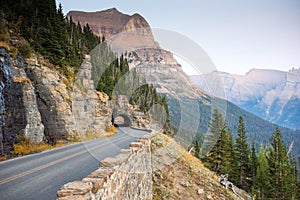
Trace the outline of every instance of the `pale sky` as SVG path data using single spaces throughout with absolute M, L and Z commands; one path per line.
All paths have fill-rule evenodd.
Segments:
M 92 11 L 99 11 L 115 7 L 121 12 L 129 14 L 139 13 L 145 18 L 152 28 L 166 29 L 177 32 L 189 38 L 198 44 L 207 54 L 216 66 L 218 70 L 238 74 L 244 74 L 252 68 L 277 69 L 285 71 L 292 68 L 300 68 L 300 0 L 242 0 L 191 0 L 187 1 L 179 0 L 94 0 L 57 0 L 57 3 L 62 3 L 64 12 L 66 13 L 71 10 Z

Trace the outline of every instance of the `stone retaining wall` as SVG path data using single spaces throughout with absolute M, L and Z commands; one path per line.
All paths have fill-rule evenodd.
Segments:
M 120 153 L 114 158 L 106 158 L 100 162 L 100 168 L 95 171 L 80 181 L 76 181 L 65 184 L 57 193 L 58 200 L 77 200 L 82 199 L 97 200 L 122 199 L 139 200 L 144 199 L 142 200 L 152 199 L 152 178 L 151 155 L 151 138 L 156 134 L 152 132 L 137 140 L 131 143 L 130 148 L 126 149 L 122 149 Z

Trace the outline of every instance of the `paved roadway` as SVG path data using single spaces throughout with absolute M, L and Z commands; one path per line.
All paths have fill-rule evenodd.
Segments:
M 99 167 L 99 161 L 107 157 L 112 157 L 118 154 L 120 149 L 129 147 L 130 142 L 131 143 L 148 132 L 122 127 L 124 128 L 118 128 L 119 133 L 108 138 L 103 138 L 81 143 L 78 143 L 63 147 L 46 151 L 39 153 L 0 162 L 0 199 L 3 200 L 49 200 L 56 199 L 56 193 L 63 184 L 71 181 L 80 180 Z

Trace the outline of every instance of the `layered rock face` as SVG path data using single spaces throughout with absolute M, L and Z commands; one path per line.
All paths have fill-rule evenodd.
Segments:
M 89 24 L 90 27 L 96 35 L 103 37 L 103 36 L 108 38 L 112 35 L 116 34 L 123 30 L 124 27 L 131 17 L 128 15 L 119 12 L 117 9 L 113 8 L 105 11 L 93 12 L 91 13 L 79 11 L 70 11 L 67 15 L 68 19 L 72 19 L 75 23 L 79 21 L 82 26 Z
M 216 96 L 222 98 L 227 99 L 244 109 L 257 115 L 267 120 L 292 129 L 300 129 L 299 118 L 300 120 L 300 112 L 299 108 L 300 102 L 300 69 L 294 69 L 287 72 L 273 70 L 253 69 L 243 76 L 220 72 L 215 72 L 201 76 L 191 76 L 191 78 L 199 87 Z M 220 82 L 216 82 L 215 80 L 221 80 Z M 219 91 L 223 89 L 223 93 Z
M 17 135 L 23 135 L 29 138 L 32 142 L 39 143 L 45 141 L 51 144 L 55 144 L 58 140 L 72 140 L 75 135 L 83 135 L 88 132 L 104 133 L 106 128 L 111 125 L 111 110 L 109 107 L 109 99 L 106 94 L 95 91 L 93 82 L 91 79 L 91 67 L 89 55 L 86 57 L 85 61 L 81 66 L 76 82 L 72 85 L 64 76 L 48 63 L 41 58 L 36 57 L 29 59 L 25 62 L 22 58 L 18 57 L 15 59 L 10 58 L 3 48 L 0 52 L 0 73 L 1 81 L 0 86 L 1 108 L 0 139 L 1 155 L 8 155 L 13 149 L 13 145 L 17 140 Z
M 44 127 L 42 123 L 41 116 L 39 111 L 34 87 L 32 81 L 28 77 L 25 71 L 25 65 L 23 59 L 19 57 L 13 60 L 4 49 L 0 49 L 0 90 L 1 102 L 0 143 L 0 154 L 4 155 L 13 150 L 13 143 L 17 141 L 16 135 L 26 135 L 32 142 L 40 143 L 44 137 Z
M 74 11 L 70 11 L 67 15 L 68 19 L 72 19 L 75 23 L 79 22 L 82 26 L 88 24 L 93 32 L 97 35 L 101 37 L 105 37 L 108 42 L 113 50 L 121 53 L 127 51 L 131 51 L 138 48 L 153 47 L 160 47 L 155 41 L 150 27 L 146 20 L 142 16 L 138 14 L 133 14 L 132 16 L 119 12 L 116 8 L 106 10 L 97 12 L 86 13 L 88 12 Z
M 71 99 L 65 84 L 62 82 L 63 78 L 58 71 L 49 68 L 44 65 L 39 63 L 37 59 L 32 59 L 30 63 L 28 63 L 27 69 L 27 73 L 30 79 L 34 82 L 34 86 L 36 91 L 38 106 L 42 117 L 42 121 L 45 127 L 45 132 L 46 140 L 50 143 L 54 144 L 57 140 L 64 139 L 68 139 L 69 135 L 75 135 L 76 131 L 75 121 L 72 114 L 71 105 Z
M 85 60 L 81 66 L 76 80 L 75 85 L 70 93 L 72 105 L 72 112 L 75 119 L 76 125 L 78 129 L 78 134 L 84 135 L 87 131 L 98 132 L 104 132 L 107 127 L 111 124 L 111 116 L 112 112 L 109 105 L 109 97 L 105 93 L 97 92 L 94 87 L 94 83 L 91 77 L 91 70 L 92 66 L 90 62 L 90 56 L 86 56 Z

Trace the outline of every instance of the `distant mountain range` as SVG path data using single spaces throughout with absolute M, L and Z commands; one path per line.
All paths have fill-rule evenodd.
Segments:
M 202 89 L 216 96 L 217 97 L 227 99 L 240 107 L 258 116 L 273 123 L 293 129 L 300 129 L 300 69 L 293 69 L 287 72 L 274 70 L 260 69 L 252 69 L 245 75 L 236 75 L 223 72 L 219 72 L 215 71 L 211 73 L 199 76 L 195 75 L 190 76 L 193 82 L 199 86 Z

